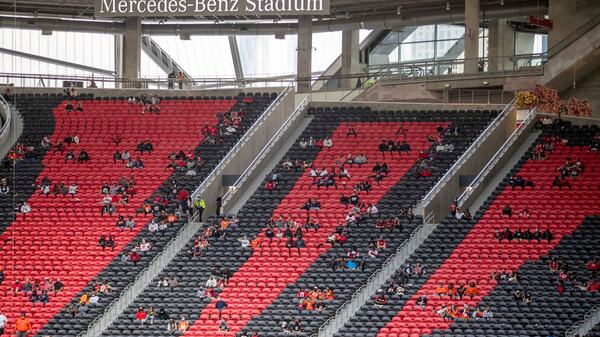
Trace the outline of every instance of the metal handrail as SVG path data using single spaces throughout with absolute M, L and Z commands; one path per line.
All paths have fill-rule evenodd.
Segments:
M 11 111 L 10 106 L 8 103 L 0 93 L 0 105 L 3 109 L 5 113 L 5 120 L 4 124 L 0 127 L 0 136 L 2 136 L 3 135 L 5 131 L 9 129 L 12 121 L 12 109 Z
M 441 69 L 440 67 L 464 65 L 468 61 L 476 62 L 475 59 L 464 58 L 449 60 L 442 59 L 426 61 L 417 61 L 370 66 L 367 71 L 350 74 L 338 75 L 323 75 L 319 73 L 314 73 L 309 76 L 310 81 L 320 81 L 363 78 L 371 76 L 374 71 L 383 77 L 401 74 L 401 69 L 409 69 L 430 68 Z M 8 82 L 12 79 L 21 79 L 38 80 L 42 79 L 60 81 L 64 80 L 77 81 L 88 83 L 93 81 L 102 85 L 105 83 L 130 85 L 150 84 L 162 86 L 168 84 L 168 78 L 163 76 L 147 76 L 137 79 L 130 79 L 112 76 L 91 76 L 25 73 L 1 72 L 0 78 L 6 78 Z M 190 76 L 187 80 L 205 88 L 238 87 L 256 83 L 287 83 L 297 81 L 295 74 L 289 74 L 273 76 L 257 74 L 253 76 L 248 75 L 243 79 L 233 77 L 207 76 Z M 538 60 L 542 63 L 548 58 L 544 52 L 535 54 L 521 54 L 505 56 L 477 58 L 477 62 L 482 61 L 487 62 L 488 68 L 480 74 L 487 74 L 497 72 L 488 65 L 495 60 L 508 60 L 517 65 L 507 70 L 500 70 L 522 73 L 541 68 L 531 65 L 531 60 Z M 425 80 L 429 77 L 435 78 L 439 77 L 465 75 L 460 73 L 452 73 L 441 76 L 442 74 L 413 77 L 415 79 Z M 523 65 L 519 67 L 518 60 L 524 60 Z M 315 91 L 329 91 L 326 86 L 321 90 Z
M 537 114 L 537 108 L 533 108 L 529 113 L 523 120 L 519 126 L 513 132 L 481 170 L 469 185 L 458 198 L 457 206 L 462 207 L 466 198 L 470 196 L 475 188 L 480 184 L 480 179 L 485 176 L 486 176 L 489 171 L 495 165 L 497 161 L 526 129 L 531 122 Z
M 501 74 L 543 73 L 543 64 L 547 59 L 547 53 L 536 53 L 532 54 L 521 54 L 502 56 L 450 59 L 438 59 L 420 60 L 370 66 L 368 70 L 385 71 L 386 80 L 392 81 L 400 78 L 402 80 L 416 80 L 421 81 L 447 79 L 463 79 L 469 77 L 490 76 Z M 478 67 L 476 72 L 470 72 L 463 67 L 469 64 L 474 64 Z
M 402 252 L 403 250 L 407 249 L 413 238 L 422 234 L 428 228 L 435 227 L 433 223 L 434 215 L 432 210 L 423 220 L 423 224 L 414 229 L 411 233 L 408 238 L 403 241 L 393 254 L 392 253 L 372 275 L 352 294 L 350 298 L 342 303 L 333 316 L 329 317 L 319 328 L 317 333 L 310 336 L 313 337 L 323 337 L 323 333 L 327 330 L 332 328 L 330 327 L 335 319 L 342 316 L 344 311 L 347 310 L 354 300 L 361 296 L 363 296 L 362 300 L 369 300 L 364 298 L 364 292 L 371 294 L 367 297 L 369 298 L 379 289 L 381 285 L 375 286 L 375 279 L 378 278 L 379 283 L 383 283 L 393 275 L 400 266 L 395 266 L 398 268 L 393 268 L 393 273 L 391 270 L 391 265 Z M 333 334 L 330 330 L 327 335 L 331 335 Z M 351 318 L 351 316 L 347 316 L 345 318 Z M 338 326 L 336 330 L 342 327 Z M 355 309 L 357 310 L 361 307 Z
M 548 57 L 552 57 L 557 54 L 564 49 L 574 42 L 583 35 L 595 27 L 600 23 L 600 13 L 577 28 L 556 44 L 548 50 Z
M 254 159 L 246 168 L 222 198 L 224 206 L 231 199 L 232 195 L 242 184 L 256 168 L 257 165 L 261 162 L 264 157 L 274 146 L 277 141 L 282 137 L 284 133 L 289 127 L 300 115 L 309 104 L 309 99 L 307 95 L 299 104 L 294 111 L 275 133 L 257 155 Z
M 433 198 L 462 166 L 468 159 L 476 149 L 480 146 L 482 142 L 491 132 L 508 114 L 509 109 L 514 105 L 514 98 L 486 128 L 471 144 L 467 149 L 456 161 L 451 167 L 425 196 L 420 203 L 421 208 L 429 204 Z
M 290 82 L 279 94 L 261 115 L 238 141 L 229 151 L 206 178 L 202 183 L 192 194 L 192 200 L 195 200 L 198 195 L 205 189 L 207 185 L 215 179 L 216 175 L 220 173 L 238 150 L 241 146 L 247 142 L 250 136 L 254 133 L 256 129 L 274 110 L 275 105 L 279 104 L 282 98 L 288 94 L 293 90 L 292 84 Z
M 364 81 L 365 82 L 362 82 L 360 87 L 356 87 L 351 90 L 340 99 L 341 102 L 356 91 L 359 90 L 365 90 L 369 88 L 370 86 L 368 87 L 364 85 L 371 79 L 373 79 L 376 81 L 371 84 L 371 86 L 376 84 L 378 80 L 376 77 L 381 75 L 381 68 L 373 73 L 368 73 L 368 75 Z M 363 79 L 361 78 L 359 77 L 359 79 Z
M 584 336 L 583 334 L 587 333 L 593 329 L 596 325 L 600 323 L 600 305 L 595 305 L 584 314 L 584 319 L 580 320 L 567 329 L 565 333 L 565 337 L 569 337 Z

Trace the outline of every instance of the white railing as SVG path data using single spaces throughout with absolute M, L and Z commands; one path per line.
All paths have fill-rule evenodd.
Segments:
M 85 337 L 100 336 L 125 310 L 137 297 L 154 279 L 185 245 L 196 232 L 201 228 L 202 224 L 197 222 L 191 222 L 193 223 L 182 226 L 177 235 L 166 244 L 163 250 L 156 255 L 147 267 L 142 270 L 131 283 L 122 290 L 117 298 L 112 301 L 105 309 L 103 313 L 95 318 L 88 326 L 87 330 L 80 333 L 78 336 Z
M 381 288 L 410 257 L 415 251 L 435 229 L 439 225 L 432 223 L 434 216 L 433 211 L 423 219 L 423 224 L 417 227 L 410 235 L 408 239 L 404 240 L 394 253 L 389 256 L 378 270 L 373 273 L 361 287 L 354 292 L 350 299 L 346 301 L 336 310 L 335 315 L 330 318 L 320 326 L 318 332 L 312 335 L 312 337 L 331 337 L 343 327 L 360 309 L 364 305 L 376 294 L 377 290 Z
M 510 75 L 525 75 L 532 74 L 536 75 L 543 74 L 543 65 L 547 58 L 546 53 L 536 53 L 534 54 L 522 54 L 503 56 L 469 58 L 424 60 L 370 66 L 369 71 L 379 71 L 388 81 L 397 79 L 403 81 L 432 81 L 461 79 Z M 477 68 L 475 72 L 470 71 L 469 65 L 473 65 Z
M 239 177 L 224 196 L 222 201 L 223 205 L 226 205 L 233 195 L 251 175 L 258 165 L 272 149 L 285 133 L 288 129 L 304 111 L 308 105 L 310 101 L 308 97 L 305 97 L 299 104 L 294 111 L 275 133 L 255 158 L 241 174 Z
M 464 164 L 472 155 L 475 151 L 492 132 L 502 121 L 508 114 L 508 112 L 512 107 L 514 103 L 514 100 L 509 103 L 475 140 L 472 143 L 467 149 L 447 171 L 442 177 L 427 194 L 420 203 L 420 207 L 426 207 L 448 182 L 451 178 Z
M 584 314 L 584 318 L 576 323 L 568 329 L 565 333 L 565 337 L 574 337 L 578 336 L 582 337 L 587 335 L 596 325 L 600 324 L 600 305 L 596 305 Z
M 288 84 L 285 88 L 268 107 L 231 149 L 207 177 L 200 186 L 196 189 L 192 195 L 192 200 L 196 200 L 196 197 L 201 194 L 204 190 L 223 170 L 241 148 L 251 137 L 262 123 L 275 111 L 275 107 L 281 102 L 286 95 L 293 93 L 294 89 L 292 84 Z
M 482 180 L 492 169 L 499 162 L 502 157 L 508 150 L 525 131 L 535 118 L 538 109 L 532 109 L 529 114 L 525 117 L 521 123 L 514 131 L 487 163 L 484 167 L 467 187 L 463 193 L 459 196 L 457 206 L 462 208 L 465 201 L 470 197 L 473 192 L 480 184 Z
M 9 105 L 1 94 L 0 96 L 0 112 L 4 117 L 4 124 L 0 126 L 0 144 L 5 144 L 10 136 L 10 131 L 12 120 L 12 116 L 13 112 Z

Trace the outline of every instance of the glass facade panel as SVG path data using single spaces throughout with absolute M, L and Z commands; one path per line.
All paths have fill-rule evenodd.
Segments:
M 153 36 L 153 38 L 163 50 L 173 58 L 190 76 L 201 78 L 207 77 L 214 78 L 235 78 L 235 72 L 228 39 L 228 36 L 192 36 L 190 40 L 182 40 L 176 36 Z M 142 73 L 142 77 L 153 77 L 158 74 L 152 74 Z M 144 68 L 152 70 L 149 66 Z
M 49 35 L 42 35 L 41 31 L 36 30 L 0 28 L 0 47 L 39 56 L 101 69 L 113 72 L 115 67 L 114 46 L 114 35 L 106 34 L 71 32 L 62 32 L 56 31 Z M 88 86 L 93 74 L 98 86 L 102 86 L 102 79 L 113 80 L 112 76 L 92 73 L 78 68 L 31 59 L 21 56 L 17 56 L 7 53 L 0 53 L 0 73 L 19 73 L 28 78 L 18 78 L 4 75 L 0 82 L 12 83 L 25 86 L 62 86 L 62 80 L 47 78 L 54 76 L 76 76 L 85 80 L 84 85 Z M 105 82 L 104 87 L 115 87 L 113 82 Z M 44 80 L 39 79 L 46 76 Z

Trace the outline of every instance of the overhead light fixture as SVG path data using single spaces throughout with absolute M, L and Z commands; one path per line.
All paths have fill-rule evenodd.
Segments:
M 397 9 L 397 15 L 401 15 L 401 10 L 402 6 L 398 6 Z
M 446 88 L 450 88 L 451 86 L 451 84 L 447 83 L 445 85 Z
M 219 24 L 220 22 L 218 19 L 214 21 L 215 24 Z
M 504 6 L 504 0 L 500 0 L 500 5 L 503 6 Z
M 490 85 L 489 84 L 489 82 L 487 81 L 483 81 L 483 85 L 486 86 Z
M 450 9 L 450 2 L 446 2 L 446 10 L 449 11 Z
M 162 25 L 163 23 L 164 25 L 164 20 L 161 19 L 161 21 L 160 19 L 158 23 Z
M 279 21 L 276 17 L 276 19 L 273 19 L 273 24 L 275 24 L 279 23 Z

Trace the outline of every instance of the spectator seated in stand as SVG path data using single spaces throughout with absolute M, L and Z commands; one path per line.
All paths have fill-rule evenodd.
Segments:
M 554 187 L 559 187 L 560 190 L 562 190 L 562 187 L 565 186 L 569 188 L 570 191 L 572 188 L 571 184 L 567 179 L 567 178 L 562 177 L 559 175 L 557 175 L 553 180 L 550 189 L 551 189 Z
M 512 209 L 509 205 L 505 205 L 501 212 L 501 217 L 507 216 L 509 218 L 513 217 L 512 216 Z
M 511 186 L 513 191 L 518 185 L 523 190 L 527 187 L 531 187 L 533 190 L 534 186 L 534 182 L 532 181 L 525 180 L 522 176 L 518 175 L 519 176 L 513 176 L 509 179 L 509 183 Z

